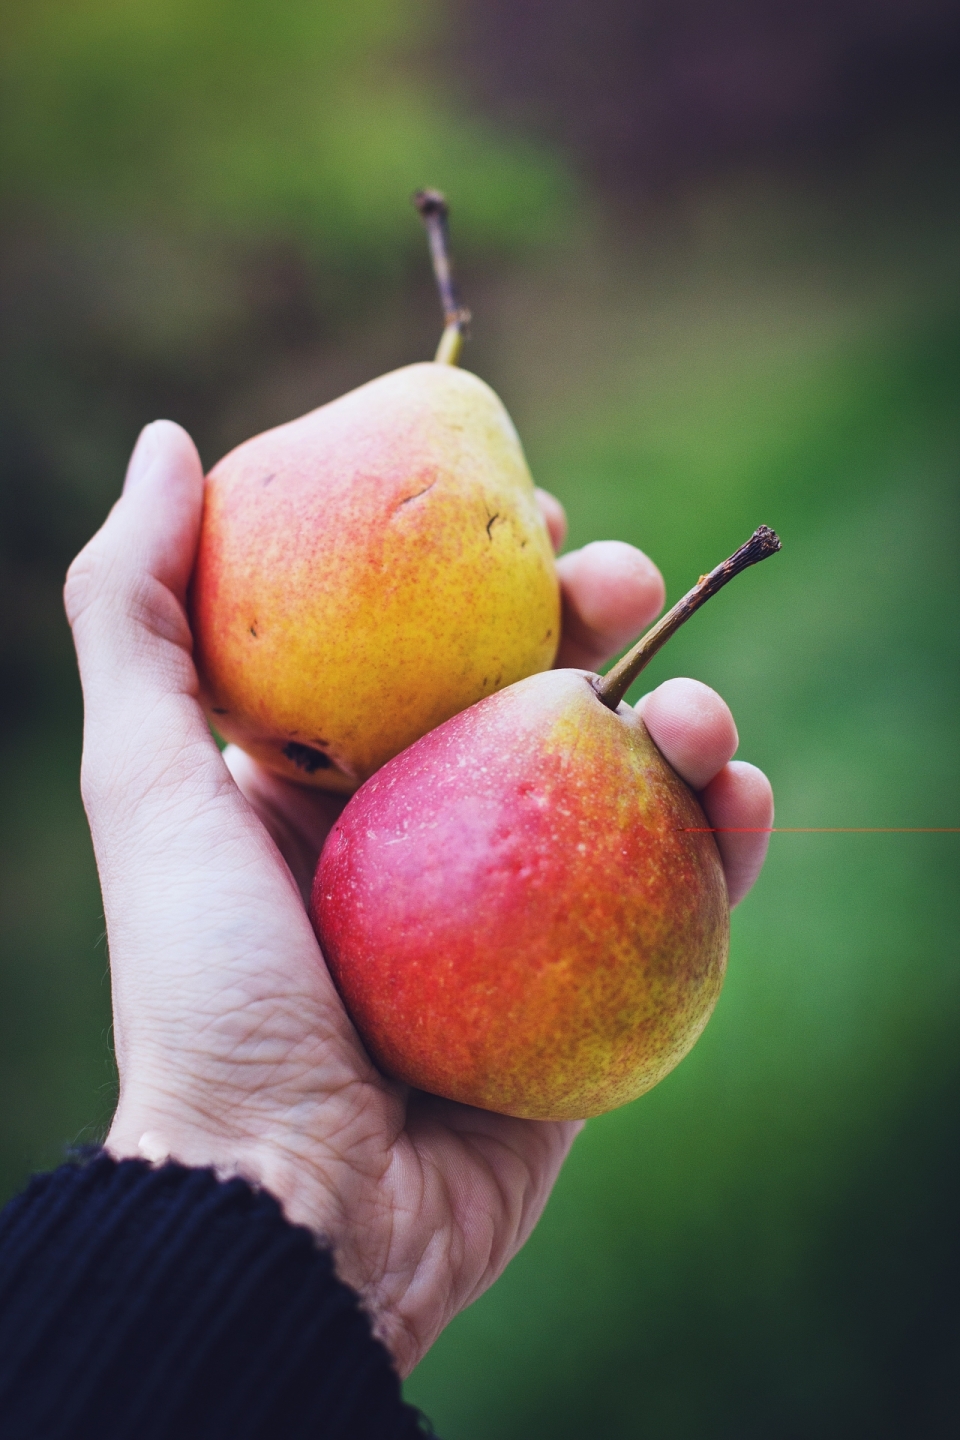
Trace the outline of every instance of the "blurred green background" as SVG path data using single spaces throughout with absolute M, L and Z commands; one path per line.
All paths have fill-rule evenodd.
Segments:
M 190 427 L 208 464 L 235 442 L 434 348 L 439 318 L 410 191 L 424 183 L 448 190 L 462 286 L 476 318 L 466 363 L 496 385 L 517 420 L 536 476 L 568 505 L 572 545 L 611 535 L 642 545 L 662 564 L 671 600 L 764 521 L 781 532 L 784 553 L 716 600 L 654 663 L 646 683 L 689 672 L 718 687 L 738 715 L 742 753 L 772 774 L 782 826 L 958 826 L 958 610 L 960 15 L 947 1 L 653 0 L 355 0 L 350 6 L 311 0 L 15 0 L 0 17 L 0 482 L 2 486 L 0 1045 L 0 1188 L 5 1196 L 72 1144 L 100 1136 L 114 1097 L 103 917 L 77 786 L 82 711 L 59 594 L 64 569 L 116 496 L 139 426 L 162 413 Z M 406 1387 L 447 1440 L 523 1437 L 950 1437 L 960 1429 L 960 945 L 960 835 L 780 834 L 758 888 L 735 916 L 729 978 L 714 1019 L 692 1056 L 650 1096 L 586 1127 L 536 1235 L 494 1289 L 451 1325 Z

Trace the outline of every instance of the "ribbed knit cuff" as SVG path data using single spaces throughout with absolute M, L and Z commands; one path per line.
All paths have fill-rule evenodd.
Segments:
M 102 1155 L 39 1177 L 0 1213 L 0 1436 L 12 1440 L 279 1440 L 402 1440 L 424 1434 L 418 1413 L 402 1403 L 398 1379 L 354 1292 L 336 1278 L 330 1257 L 307 1230 L 287 1223 L 275 1198 L 236 1178 L 222 1183 L 213 1173 L 169 1163 L 159 1166 Z

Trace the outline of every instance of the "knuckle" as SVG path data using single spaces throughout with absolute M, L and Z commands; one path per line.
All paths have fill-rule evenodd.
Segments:
M 89 758 L 85 755 L 81 764 L 80 777 L 80 792 L 83 805 L 88 817 L 93 816 L 101 808 L 104 795 L 104 787 L 101 779 L 96 773 L 95 768 L 90 762 Z
M 69 623 L 74 630 L 95 610 L 106 607 L 109 612 L 111 628 L 125 624 L 143 637 L 169 642 L 182 649 L 191 650 L 192 642 L 189 625 L 182 602 L 159 577 L 130 563 L 121 556 L 105 552 L 98 535 L 89 542 L 70 565 L 64 587 L 64 605 Z
M 131 578 L 127 598 L 127 608 L 132 621 L 156 639 L 171 643 L 179 648 L 190 650 L 192 643 L 191 634 L 183 604 L 159 578 L 149 573 L 141 573 Z
M 63 592 L 64 606 L 69 624 L 73 627 L 89 607 L 97 592 L 102 568 L 94 541 L 90 541 L 72 562 L 67 572 Z

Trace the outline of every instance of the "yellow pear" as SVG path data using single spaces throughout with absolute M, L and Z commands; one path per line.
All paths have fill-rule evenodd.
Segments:
M 483 381 L 447 362 L 416 363 L 381 377 L 301 418 L 248 440 L 221 460 L 208 476 L 199 548 L 191 595 L 195 652 L 205 706 L 216 730 L 273 770 L 321 788 L 348 792 L 420 736 L 479 699 L 552 664 L 559 637 L 559 593 L 551 545 L 515 429 L 500 400 Z
M 560 602 L 552 549 L 516 432 L 500 400 L 479 378 L 455 368 L 470 315 L 457 300 L 449 262 L 446 199 L 437 191 L 419 191 L 413 199 L 425 223 L 446 325 L 434 362 L 413 364 L 369 383 L 308 415 L 251 439 L 227 455 L 208 476 L 191 603 L 196 659 L 204 702 L 216 730 L 276 772 L 320 788 L 347 793 L 427 731 L 487 695 L 552 664 L 559 640 Z

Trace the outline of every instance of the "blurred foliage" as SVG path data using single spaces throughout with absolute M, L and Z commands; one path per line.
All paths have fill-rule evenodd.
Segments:
M 920 122 L 956 130 L 960 114 L 960 13 L 955 0 L 740 0 L 554 0 L 463 0 L 457 57 L 468 91 L 482 99 L 486 111 L 560 143 L 603 185 L 608 201 L 625 209 L 652 193 L 675 192 L 695 177 L 709 179 L 734 167 L 821 174 L 835 170 L 878 139 Z
M 426 181 L 451 192 L 464 290 L 477 318 L 467 363 L 496 384 L 518 421 L 536 475 L 568 504 L 572 544 L 611 534 L 644 546 L 662 563 L 672 599 L 763 520 L 782 532 L 784 553 L 715 600 L 656 660 L 644 683 L 690 672 L 717 686 L 735 706 L 744 755 L 771 771 L 782 825 L 953 825 L 959 814 L 956 657 L 960 345 L 954 131 L 940 125 L 871 139 L 869 106 L 855 160 L 798 180 L 734 97 L 758 97 L 804 129 L 766 60 L 789 65 L 804 8 L 750 2 L 633 8 L 614 1 L 490 7 L 480 41 L 471 41 L 473 5 L 414 0 L 266 4 L 266 0 L 19 0 L 0 16 L 0 650 L 0 1190 L 99 1132 L 113 1103 L 107 966 L 96 878 L 77 791 L 81 707 L 59 593 L 64 567 L 113 501 L 136 429 L 162 412 L 189 425 L 205 458 L 386 368 L 431 353 L 440 320 L 409 192 Z M 587 1126 L 537 1234 L 500 1283 L 448 1330 L 407 1387 L 447 1437 L 803 1437 L 943 1437 L 957 1433 L 960 1264 L 957 1241 L 958 836 L 776 835 L 761 886 L 735 918 L 730 976 L 713 1022 L 689 1059 L 648 1098 Z M 954 22 L 942 2 L 827 5 L 809 11 L 821 77 L 884 31 L 884 67 L 900 44 L 917 75 Z M 671 198 L 637 209 L 660 160 L 645 169 L 653 102 L 688 126 L 668 157 Z M 571 152 L 603 180 L 620 220 L 572 172 Z M 478 73 L 502 79 L 485 113 L 464 106 Z M 810 114 L 832 114 L 815 82 L 802 93 Z M 567 154 L 531 144 L 525 123 L 569 147 Z M 690 77 L 710 72 L 700 108 L 688 104 Z M 576 193 L 590 198 L 591 224 L 571 224 Z M 710 170 L 720 152 L 747 171 Z M 641 71 L 658 84 L 630 101 Z M 767 48 L 749 48 L 754 15 Z
M 6 9 L 0 41 L 3 104 L 0 167 L 8 200 L 97 226 L 139 224 L 237 237 L 246 245 L 257 235 L 296 235 L 329 266 L 354 274 L 384 268 L 395 274 L 415 232 L 403 203 L 417 184 L 456 182 L 463 245 L 508 244 L 542 235 L 556 199 L 559 172 L 520 139 L 497 135 L 453 106 L 450 86 L 418 65 L 416 48 L 438 18 L 431 0 L 357 0 L 347 7 L 329 0 L 288 0 L 272 7 L 259 0 L 170 0 L 163 5 L 141 0 L 34 0 Z

